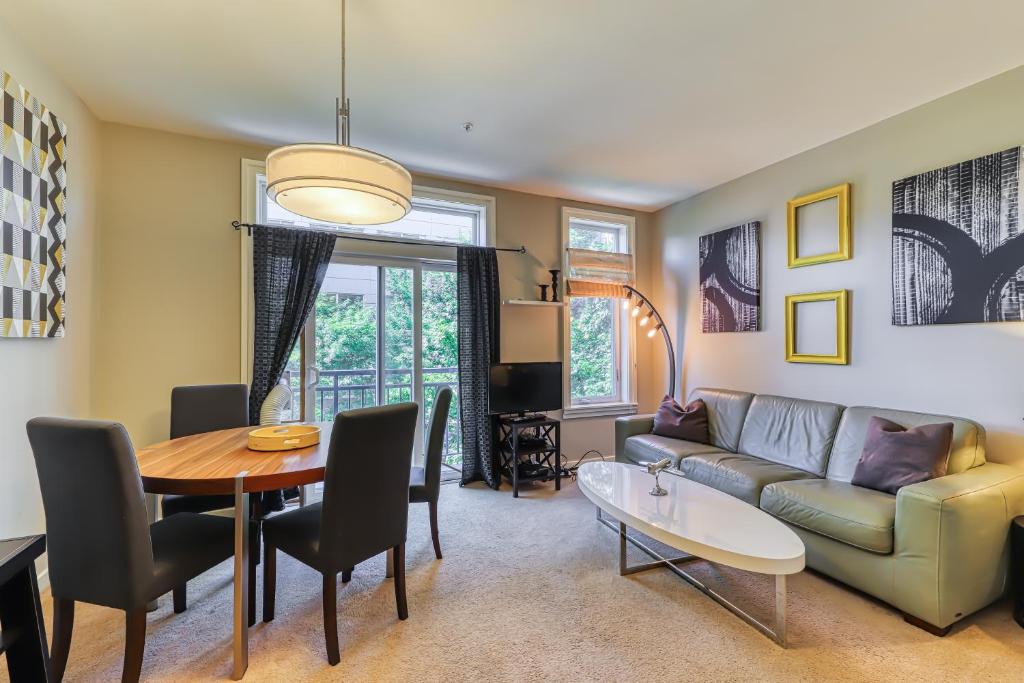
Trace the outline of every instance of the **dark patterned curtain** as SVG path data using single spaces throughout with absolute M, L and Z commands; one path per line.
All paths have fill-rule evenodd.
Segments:
M 258 425 L 260 409 L 269 392 L 281 379 L 289 356 L 313 307 L 326 273 L 335 244 L 335 236 L 330 233 L 264 226 L 253 226 L 254 331 L 253 376 L 249 397 L 250 424 Z
M 498 362 L 500 309 L 498 265 L 494 248 L 459 247 L 457 251 L 459 386 L 463 452 L 462 484 L 482 480 L 496 490 L 500 484 L 500 476 L 492 446 L 493 434 L 492 419 L 488 412 L 488 389 L 490 364 Z

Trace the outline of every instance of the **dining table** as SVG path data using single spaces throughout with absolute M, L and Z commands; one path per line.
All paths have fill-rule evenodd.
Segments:
M 248 434 L 257 427 L 242 427 L 186 436 L 153 444 L 137 451 L 137 459 L 144 489 L 147 494 L 233 495 L 234 543 L 232 678 L 239 681 L 245 674 L 248 664 L 249 593 L 250 552 L 259 553 L 259 548 L 250 548 L 249 498 L 251 494 L 308 485 L 323 482 L 333 422 L 316 423 L 321 429 L 319 443 L 304 448 L 282 451 L 255 451 L 248 448 Z

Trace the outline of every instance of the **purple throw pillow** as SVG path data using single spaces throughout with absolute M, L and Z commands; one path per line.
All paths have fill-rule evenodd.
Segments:
M 654 424 L 652 432 L 657 435 L 697 442 L 706 444 L 710 443 L 707 409 L 703 399 L 696 399 L 683 407 L 670 396 L 666 395 L 660 405 L 654 417 Z
M 872 416 L 869 421 L 863 452 L 857 464 L 851 483 L 855 485 L 894 494 L 902 487 L 946 475 L 953 430 L 953 423 L 929 424 L 907 429 L 898 424 L 883 418 Z

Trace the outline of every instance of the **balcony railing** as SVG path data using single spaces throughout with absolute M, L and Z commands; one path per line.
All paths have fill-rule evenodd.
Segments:
M 376 405 L 376 369 L 351 369 L 347 370 L 320 370 L 314 397 L 314 415 L 306 418 L 318 421 L 330 421 L 337 412 Z M 450 387 L 455 393 L 449 414 L 444 443 L 443 461 L 450 466 L 461 468 L 462 456 L 462 437 L 459 417 L 458 384 L 458 369 L 454 367 L 423 368 L 424 385 L 424 398 L 423 415 L 425 440 L 429 429 L 429 417 L 438 391 L 444 387 Z M 412 369 L 388 369 L 384 371 L 384 395 L 386 404 L 413 400 Z M 285 378 L 293 393 L 293 407 L 301 405 L 300 373 L 285 371 Z M 296 420 L 299 414 L 297 408 L 294 412 Z

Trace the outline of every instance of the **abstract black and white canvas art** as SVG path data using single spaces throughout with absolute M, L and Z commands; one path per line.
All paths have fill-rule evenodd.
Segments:
M 1024 239 L 1020 224 L 1020 185 L 1021 147 L 1017 147 L 897 181 L 893 184 L 892 263 L 892 323 L 900 326 L 1024 320 Z
M 699 266 L 703 332 L 739 332 L 758 331 L 760 327 L 760 222 L 754 221 L 741 225 L 699 237 L 700 266 Z

